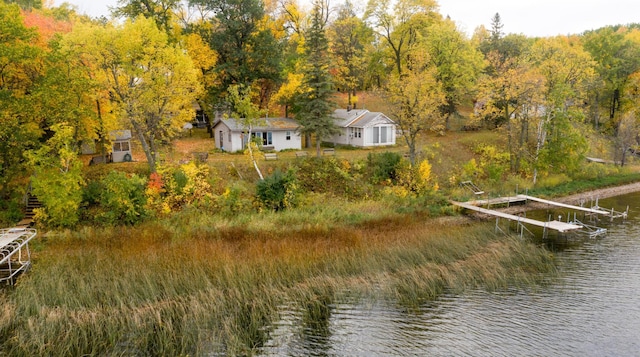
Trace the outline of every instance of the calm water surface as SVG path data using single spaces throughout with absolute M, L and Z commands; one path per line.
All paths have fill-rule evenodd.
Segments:
M 407 310 L 393 301 L 366 301 L 330 304 L 330 309 L 320 316 L 309 317 L 304 311 L 283 307 L 283 318 L 275 327 L 272 337 L 260 353 L 265 356 L 640 356 L 640 193 L 600 201 L 600 206 L 623 210 L 630 205 L 630 218 L 624 223 L 605 224 L 610 231 L 603 238 L 565 241 L 561 239 L 546 242 L 558 257 L 561 275 L 548 285 L 527 290 L 516 289 L 498 292 L 472 291 L 462 295 L 445 296 L 418 309 Z

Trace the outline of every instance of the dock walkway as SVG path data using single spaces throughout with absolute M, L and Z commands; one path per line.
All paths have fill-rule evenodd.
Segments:
M 526 195 L 518 195 L 517 197 L 527 200 L 547 204 L 553 206 L 565 208 L 577 211 L 580 211 L 593 214 L 597 214 L 606 216 L 610 216 L 611 212 L 595 208 L 591 208 L 572 205 L 562 203 L 548 200 Z
M 467 209 L 493 216 L 500 218 L 503 218 L 522 223 L 540 227 L 547 229 L 555 230 L 562 233 L 582 229 L 583 225 L 562 222 L 554 220 L 545 222 L 518 216 L 494 210 L 482 208 L 469 203 L 458 202 L 452 201 L 452 204 Z

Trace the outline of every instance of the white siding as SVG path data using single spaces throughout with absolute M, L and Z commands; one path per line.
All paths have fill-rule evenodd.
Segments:
M 286 139 L 287 135 L 287 131 L 277 131 L 272 133 L 272 139 L 274 150 L 279 151 L 289 149 L 301 150 L 301 137 L 299 133 L 293 130 L 289 131 L 290 135 L 290 140 Z
M 339 128 L 339 132 L 338 134 L 334 134 L 332 137 L 325 139 L 325 141 L 337 144 L 346 145 L 353 145 L 351 142 L 349 135 L 345 134 L 348 132 L 348 128 Z

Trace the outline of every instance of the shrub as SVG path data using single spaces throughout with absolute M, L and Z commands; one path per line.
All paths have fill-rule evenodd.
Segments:
M 395 183 L 397 178 L 397 170 L 401 160 L 402 160 L 402 156 L 398 153 L 394 152 L 386 152 L 377 154 L 369 153 L 367 159 L 368 167 L 370 175 L 370 182 L 373 184 L 379 184 L 386 181 Z
M 111 171 L 102 181 L 102 190 L 100 193 L 100 200 L 101 211 L 97 218 L 107 224 L 125 223 L 123 224 L 133 224 L 143 219 L 146 215 L 145 205 L 146 201 L 145 191 L 146 179 L 140 177 L 134 174 L 128 175 L 119 171 Z
M 20 220 L 24 216 L 22 210 L 23 204 L 21 199 L 17 197 L 13 197 L 15 198 L 5 200 L 5 199 L 0 200 L 0 223 L 3 226 L 7 226 L 12 224 Z
M 26 154 L 34 168 L 35 172 L 32 182 L 33 192 L 43 206 L 35 209 L 35 220 L 52 227 L 72 227 L 79 221 L 79 208 L 82 201 L 82 187 L 84 183 L 82 168 L 82 163 L 78 160 L 75 146 L 73 144 L 73 135 L 75 128 L 65 123 L 52 125 L 52 130 L 55 134 L 43 145 L 37 150 Z
M 549 175 L 545 177 L 540 178 L 537 183 L 536 186 L 538 188 L 545 188 L 558 186 L 562 184 L 564 184 L 571 181 L 571 180 L 567 175 L 563 174 L 557 174 L 555 175 Z
M 181 208 L 186 205 L 197 204 L 203 201 L 210 201 L 212 198 L 212 188 L 209 182 L 209 167 L 206 165 L 199 165 L 193 161 L 178 167 L 167 166 L 163 166 L 158 169 L 158 172 L 151 177 L 154 184 L 146 190 L 150 200 L 149 204 L 151 209 L 157 212 L 168 213 L 173 210 Z
M 340 197 L 357 198 L 367 195 L 367 186 L 362 182 L 361 173 L 358 166 L 352 166 L 348 160 L 331 157 L 332 158 L 328 158 L 308 158 L 304 160 L 299 160 L 296 162 L 297 168 L 296 173 L 301 189 L 308 192 L 323 193 L 329 193 Z
M 438 190 L 438 184 L 433 182 L 431 175 L 431 165 L 427 160 L 423 160 L 415 165 L 411 165 L 409 161 L 402 161 L 398 169 L 398 185 L 402 186 L 410 192 L 418 196 L 425 195 Z
M 233 216 L 239 213 L 249 211 L 252 207 L 252 201 L 249 197 L 249 191 L 241 182 L 237 182 L 226 188 L 225 189 L 224 193 L 217 197 L 217 205 L 220 209 L 220 213 L 226 216 Z
M 267 177 L 263 180 L 259 181 L 256 187 L 258 199 L 263 206 L 274 211 L 278 211 L 297 206 L 298 186 L 294 171 L 290 170 L 283 174 L 280 170 L 276 170 L 272 175 Z

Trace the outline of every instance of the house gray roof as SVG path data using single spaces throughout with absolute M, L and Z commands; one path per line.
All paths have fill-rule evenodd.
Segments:
M 294 131 L 299 128 L 299 124 L 294 119 L 288 118 L 263 118 L 259 120 L 258 125 L 252 127 L 252 132 L 261 131 Z M 240 120 L 233 118 L 217 119 L 213 125 L 214 127 L 221 123 L 222 123 L 234 132 L 239 132 L 249 130 Z
M 350 110 L 342 109 L 338 109 L 334 111 L 334 117 L 337 119 L 336 124 L 341 127 L 350 127 L 363 128 L 372 122 L 381 120 L 394 124 L 394 122 L 384 114 L 380 112 L 370 112 L 365 109 L 354 109 Z

